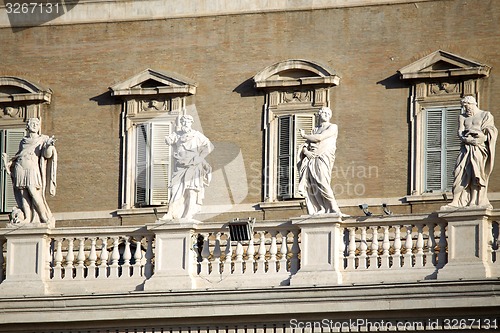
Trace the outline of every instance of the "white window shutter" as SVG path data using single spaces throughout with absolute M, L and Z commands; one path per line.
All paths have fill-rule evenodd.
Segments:
M 150 145 L 150 123 L 145 123 L 143 124 L 138 124 L 136 130 L 136 151 L 135 170 L 136 174 L 135 185 L 135 204 L 138 206 L 142 206 L 147 204 L 147 199 L 149 176 L 149 158 L 148 154 Z
M 151 205 L 165 205 L 168 201 L 168 189 L 171 172 L 171 147 L 165 143 L 165 137 L 170 135 L 172 125 L 169 123 L 152 123 L 151 167 L 150 200 L 149 199 Z
M 426 113 L 425 159 L 426 173 L 425 192 L 436 191 L 441 191 L 442 175 L 442 147 L 443 149 L 442 140 L 442 111 L 439 109 L 429 109 Z
M 18 151 L 20 142 L 25 134 L 25 129 L 9 129 L 0 131 L 1 133 L 0 148 L 1 152 L 6 152 L 10 158 L 14 157 Z M 10 176 L 7 173 L 3 165 L 2 161 L 1 171 L 1 182 L 0 187 L 3 195 L 2 196 L 3 199 L 1 203 L 3 212 L 10 212 L 13 207 L 17 205 L 14 194 L 12 181 Z
M 292 168 L 293 166 L 293 119 L 291 115 L 287 115 L 278 117 L 278 148 L 277 150 L 278 154 L 277 158 L 278 164 L 277 187 L 277 195 L 279 199 L 287 199 L 291 198 L 293 193 L 291 182 L 293 178 Z
M 300 129 L 304 130 L 306 134 L 311 134 L 315 126 L 315 114 L 299 114 L 295 115 L 294 130 L 294 149 L 293 156 L 298 156 L 299 150 L 306 141 L 300 134 Z M 297 198 L 303 197 L 298 193 L 299 175 L 300 176 L 298 168 L 296 166 L 298 161 L 294 161 L 293 165 L 294 175 L 294 197 Z

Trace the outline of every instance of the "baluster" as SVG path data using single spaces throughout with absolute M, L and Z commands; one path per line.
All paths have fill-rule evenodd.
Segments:
M 292 275 L 296 273 L 299 269 L 299 264 L 300 264 L 298 256 L 300 251 L 299 242 L 299 236 L 300 230 L 295 230 L 297 231 L 292 231 L 293 243 L 291 248 L 292 256 L 290 262 L 290 272 Z
M 125 246 L 123 254 L 123 255 L 122 276 L 129 277 L 131 276 L 131 267 L 130 260 L 132 259 L 132 255 L 130 246 L 130 240 L 128 236 L 123 236 L 123 237 L 125 241 Z
M 232 263 L 233 261 L 232 257 L 233 251 L 232 249 L 230 235 L 226 233 L 226 241 L 224 253 L 225 259 L 223 265 L 223 270 L 222 274 L 232 274 Z
M 63 272 L 62 263 L 63 259 L 62 248 L 62 243 L 63 239 L 58 238 L 56 240 L 55 238 L 56 246 L 56 252 L 54 258 L 55 263 L 54 264 L 54 272 L 53 276 L 55 280 L 59 280 L 62 279 L 62 270 Z
M 428 226 L 428 234 L 427 245 L 427 249 L 424 254 L 425 265 L 427 266 L 431 265 L 435 266 L 436 265 L 435 252 L 435 248 L 436 242 L 435 244 L 434 229 L 435 225 L 434 223 L 430 223 L 426 226 Z
M 396 225 L 394 226 L 395 230 L 395 235 L 393 244 L 394 248 L 394 253 L 392 257 L 393 258 L 392 263 L 392 268 L 393 268 L 397 269 L 402 267 L 401 256 L 401 248 L 402 244 L 401 239 L 401 227 L 400 225 Z
M 153 246 L 154 236 L 149 234 L 146 238 L 146 248 L 145 259 L 146 261 L 144 265 L 144 274 L 147 280 L 148 279 L 153 275 L 153 261 L 154 255 Z
M 243 252 L 244 254 L 243 246 L 241 242 L 242 241 L 237 241 L 236 250 L 235 252 L 236 256 L 234 266 L 234 274 L 243 274 Z
M 252 238 L 249 241 L 246 254 L 247 254 L 247 259 L 245 265 L 245 269 L 244 273 L 247 274 L 253 274 L 255 271 L 255 257 L 254 259 L 255 253 L 254 238 L 252 234 Z
M 360 252 L 358 265 L 358 269 L 367 269 L 367 250 L 366 231 L 366 227 L 362 226 L 364 227 L 360 227 L 361 233 L 360 247 Z
M 384 237 L 383 239 L 382 248 L 383 252 L 381 256 L 381 264 L 380 268 L 389 269 L 390 267 L 390 253 L 389 255 L 390 245 L 389 230 L 389 226 L 382 226 L 383 230 Z
M 210 263 L 209 259 L 210 253 L 210 248 L 209 239 L 210 235 L 210 233 L 203 234 L 203 244 L 201 253 L 202 261 L 200 264 L 201 268 L 200 273 L 200 275 L 204 276 L 208 276 L 210 273 Z
M 378 237 L 378 226 L 371 226 L 372 231 L 372 235 L 371 252 L 369 259 L 369 269 L 373 270 L 378 268 L 378 250 L 379 246 Z
M 87 270 L 88 270 L 87 274 L 87 278 L 96 278 L 96 262 L 97 258 L 96 247 L 96 241 L 97 241 L 96 237 L 93 237 L 89 239 L 91 240 L 90 248 L 89 257 L 88 255 L 89 264 Z
M 355 227 L 352 227 L 348 228 L 349 232 L 348 251 L 347 266 L 347 270 L 355 270 L 356 268 L 356 229 Z
M 413 248 L 412 231 L 412 225 L 405 225 L 406 230 L 405 251 L 404 256 L 403 254 L 404 259 L 403 260 L 404 262 L 403 267 L 408 268 L 406 269 L 412 268 L 413 265 L 412 260 L 413 255 L 412 252 Z
M 415 267 L 424 267 L 424 253 L 423 249 L 424 245 L 423 232 L 423 224 L 418 224 L 417 227 L 417 235 L 416 248 L 417 250 L 415 256 Z
M 111 254 L 110 274 L 109 277 L 112 278 L 117 278 L 120 276 L 119 267 L 119 261 L 120 257 L 119 248 L 119 240 L 120 240 L 119 236 L 114 236 L 113 238 L 112 236 L 113 242 L 113 248 Z
M 258 254 L 258 258 L 257 263 L 256 272 L 261 273 L 265 273 L 266 271 L 266 254 L 267 252 L 265 242 L 265 232 L 261 231 L 260 233 L 259 231 L 259 247 L 257 252 Z
M 279 270 L 277 258 L 278 249 L 277 246 L 277 241 L 276 237 L 278 232 L 276 231 L 271 231 L 271 244 L 269 250 L 270 257 L 268 263 L 268 272 L 275 273 Z
M 73 269 L 74 267 L 73 263 L 75 258 L 74 253 L 74 240 L 75 239 L 72 238 L 68 239 L 68 249 L 66 257 L 65 274 L 65 278 L 69 279 L 73 279 L 74 277 Z
M 288 260 L 287 256 L 288 254 L 288 248 L 287 241 L 288 231 L 286 230 L 280 232 L 281 236 L 280 256 L 279 263 L 279 271 L 282 272 L 287 272 L 288 270 L 288 264 L 287 266 Z
M 218 232 L 215 235 L 215 242 L 213 252 L 212 273 L 219 274 L 221 274 L 221 252 L 222 254 L 221 245 L 221 234 L 222 233 Z
M 108 265 L 107 265 L 109 257 L 109 253 L 107 249 L 107 245 L 108 237 L 105 237 L 101 238 L 102 243 L 101 246 L 101 252 L 100 256 L 101 262 L 99 266 L 98 273 L 98 278 L 104 279 L 108 277 Z
M 141 242 L 142 236 L 137 236 L 138 240 L 135 241 L 135 245 L 136 247 L 135 249 L 133 259 L 134 257 L 134 263 L 132 269 L 132 277 L 137 277 L 142 276 L 141 268 L 142 266 L 141 259 L 142 261 L 142 249 Z
M 447 255 L 446 248 L 447 244 L 446 233 L 446 224 L 439 224 L 441 231 L 440 233 L 439 244 L 438 264 L 437 268 L 441 268 L 444 267 L 447 261 Z
M 85 258 L 85 246 L 84 248 L 85 242 L 85 238 L 80 238 L 78 239 L 79 243 L 79 248 L 77 256 L 77 265 L 75 271 L 75 278 L 78 279 L 82 279 L 86 276 L 84 276 L 85 272 L 85 264 L 84 266 Z

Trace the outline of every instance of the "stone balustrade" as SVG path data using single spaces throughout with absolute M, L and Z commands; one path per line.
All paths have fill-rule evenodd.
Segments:
M 0 256 L 0 263 L 4 269 L 0 271 L 0 295 L 20 295 L 65 294 L 206 289 L 256 288 L 261 287 L 392 283 L 432 280 L 486 279 L 500 277 L 499 224 L 496 219 L 500 212 L 468 209 L 454 212 L 442 211 L 429 215 L 402 215 L 349 218 L 342 221 L 334 215 L 304 216 L 286 221 L 256 221 L 250 240 L 235 241 L 231 239 L 227 223 L 158 222 L 139 227 L 46 228 L 39 226 L 10 226 L 0 231 L 0 242 L 5 256 Z

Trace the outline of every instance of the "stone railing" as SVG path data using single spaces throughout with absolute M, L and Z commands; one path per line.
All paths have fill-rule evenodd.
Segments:
M 434 280 L 484 279 L 500 277 L 499 225 L 496 219 L 500 212 L 480 210 L 462 210 L 453 212 L 443 211 L 429 215 L 376 216 L 341 220 L 334 215 L 304 216 L 286 221 L 256 221 L 249 240 L 231 241 L 228 223 L 154 223 L 139 227 L 46 228 L 38 226 L 11 226 L 0 231 L 0 242 L 5 256 L 1 256 L 0 295 L 8 296 L 54 294 L 109 293 L 204 289 L 221 289 L 352 284 L 395 283 Z

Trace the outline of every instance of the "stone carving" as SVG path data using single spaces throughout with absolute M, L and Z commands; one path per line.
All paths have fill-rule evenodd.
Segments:
M 309 91 L 295 91 L 291 92 L 284 92 L 283 95 L 283 99 L 284 103 L 303 103 L 310 102 L 311 100 L 311 92 Z
M 14 107 L 8 106 L 3 109 L 3 114 L 2 112 L 1 118 L 12 118 L 16 119 L 21 117 L 21 108 L 19 107 Z
M 459 85 L 456 83 L 441 82 L 439 83 L 433 83 L 429 85 L 431 95 L 438 95 L 445 94 L 458 93 L 460 92 Z
M 54 145 L 56 138 L 40 134 L 40 120 L 37 118 L 30 118 L 27 123 L 27 134 L 21 141 L 19 145 L 19 149 L 15 156 L 11 158 L 4 152 L 2 156 L 7 173 L 11 175 L 17 207 L 13 207 L 10 223 L 46 223 L 50 226 L 54 225 L 55 221 L 47 203 L 45 194 L 47 187 L 51 196 L 56 195 L 57 152 Z
M 480 110 L 474 97 L 470 96 L 466 96 L 461 101 L 462 107 L 464 112 L 459 116 L 459 127 L 458 134 L 461 141 L 461 149 L 456 164 L 454 172 L 453 199 L 451 203 L 443 208 L 470 207 L 492 208 L 487 196 L 488 181 L 494 164 L 495 146 L 498 133 L 497 129 L 494 125 L 494 119 L 490 112 Z
M 143 108 L 142 106 L 143 111 L 149 112 L 153 112 L 166 111 L 166 102 L 167 101 L 163 100 L 151 99 L 153 100 L 149 100 L 143 101 Z
M 299 160 L 298 164 L 299 172 L 299 194 L 305 197 L 308 214 L 313 215 L 331 213 L 335 213 L 341 216 L 347 216 L 341 213 L 330 184 L 332 172 L 336 154 L 336 142 L 338 134 L 338 126 L 329 122 L 333 112 L 328 107 L 324 107 L 319 110 L 319 119 L 320 125 L 314 129 L 311 134 L 306 134 L 304 130 L 300 128 L 300 134 L 306 141 L 304 145 L 299 148 Z
M 168 211 L 162 219 L 172 220 L 173 219 L 192 219 L 194 215 L 200 211 L 204 195 L 204 188 L 209 185 L 211 178 L 211 166 L 205 161 L 205 157 L 213 150 L 213 146 L 207 137 L 201 133 L 191 128 L 193 121 L 193 117 L 189 115 L 182 115 L 180 119 L 180 129 L 165 138 L 165 142 L 173 147 L 175 163 L 171 182 L 169 188 L 169 204 Z

